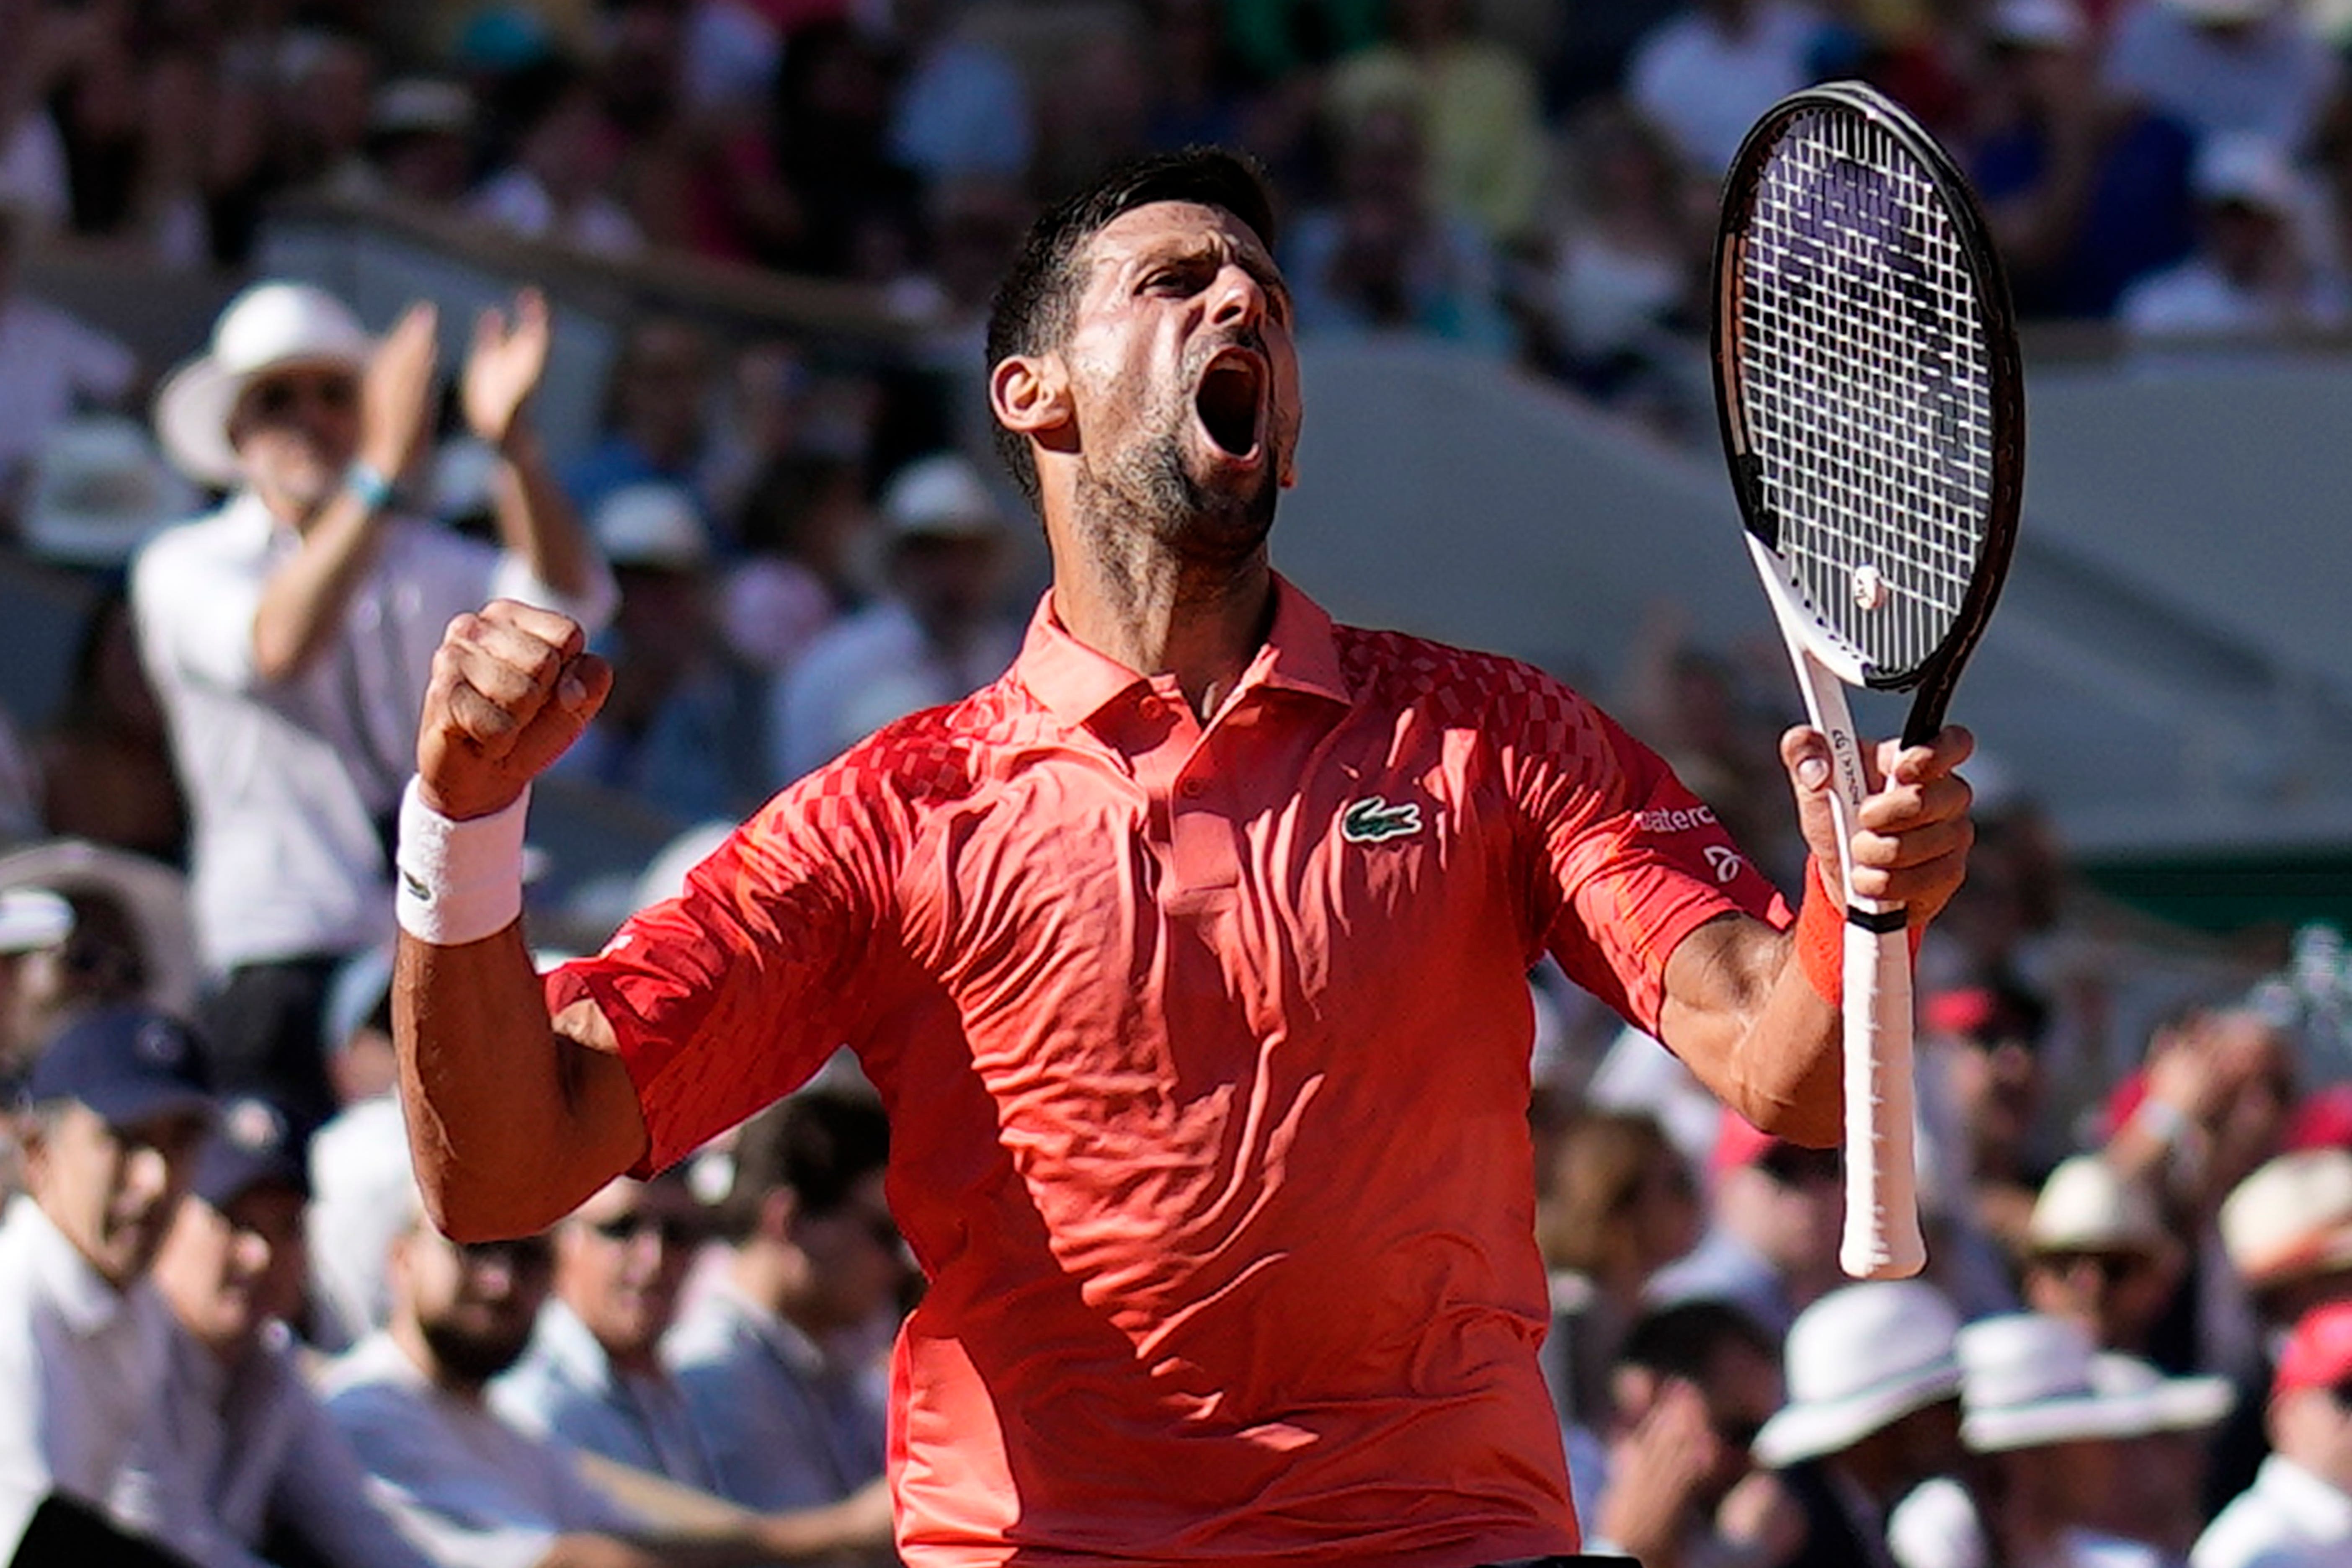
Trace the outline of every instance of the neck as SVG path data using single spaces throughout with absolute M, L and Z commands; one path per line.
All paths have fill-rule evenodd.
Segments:
M 739 1247 L 731 1268 L 735 1286 L 747 1300 L 817 1340 L 822 1336 L 824 1325 L 813 1320 L 808 1299 L 809 1267 L 798 1251 L 770 1239 L 754 1237 Z
M 1091 539 L 1086 548 L 1055 549 L 1054 606 L 1063 627 L 1080 643 L 1145 676 L 1172 675 L 1196 718 L 1206 722 L 1238 683 L 1271 628 L 1274 581 L 1263 544 L 1236 564 L 1186 562 L 1160 548 L 1112 550 Z

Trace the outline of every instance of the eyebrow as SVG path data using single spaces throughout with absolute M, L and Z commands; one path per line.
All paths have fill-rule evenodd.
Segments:
M 1179 250 L 1147 249 L 1136 255 L 1127 271 L 1130 278 L 1162 266 L 1204 262 L 1222 263 L 1225 247 L 1206 242 L 1185 242 Z M 1291 301 L 1291 292 L 1278 268 L 1261 248 L 1235 245 L 1229 247 L 1233 260 L 1271 296 L 1278 296 L 1286 306 Z

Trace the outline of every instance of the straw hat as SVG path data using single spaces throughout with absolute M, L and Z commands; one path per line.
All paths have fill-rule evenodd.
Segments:
M 2103 1156 L 2094 1153 L 2073 1156 L 2055 1168 L 2045 1181 L 2028 1221 L 2028 1246 L 2033 1253 L 2134 1253 L 2162 1257 L 2173 1244 L 2153 1196 L 2143 1184 L 2125 1180 Z
M 1787 1405 L 1759 1431 L 1752 1448 L 1759 1462 L 1775 1468 L 1843 1450 L 1903 1416 L 1959 1394 L 1963 1374 L 1954 1349 L 1959 1322 L 1949 1302 L 1933 1288 L 1916 1280 L 1863 1282 L 1834 1290 L 1808 1307 L 1791 1326 L 1786 1342 Z
M 163 380 L 155 398 L 155 427 L 166 451 L 180 470 L 200 482 L 225 488 L 238 484 L 242 472 L 227 432 L 228 420 L 246 387 L 263 374 L 299 364 L 327 364 L 357 372 L 363 368 L 375 345 L 350 310 L 331 294 L 308 284 L 271 280 L 247 289 L 229 304 L 215 325 L 208 351 L 179 365 Z
M 2286 1153 L 2271 1160 L 2242 1180 L 2223 1203 L 2218 1216 L 2222 1244 L 2233 1268 L 2250 1288 L 2262 1289 L 2352 1264 L 2352 1152 L 2330 1148 Z

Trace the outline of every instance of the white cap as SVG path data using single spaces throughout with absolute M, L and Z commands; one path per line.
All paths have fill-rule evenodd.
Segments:
M 17 954 L 57 946 L 70 934 L 74 921 L 72 907 L 65 898 L 46 889 L 26 886 L 0 889 L 0 954 Z
M 2141 1184 L 2126 1180 L 2101 1154 L 2092 1153 L 2072 1156 L 2055 1168 L 2045 1181 L 2028 1221 L 2028 1244 L 2032 1252 L 2127 1252 L 2159 1256 L 2170 1248 L 2169 1236 L 2151 1193 Z
M 2255 132 L 2224 132 L 2209 135 L 2199 150 L 2192 171 L 2192 191 L 2201 200 L 2212 204 L 2235 203 L 2282 216 L 2293 216 L 2302 205 L 2302 186 L 2284 148 L 2273 139 Z
M 1773 1468 L 1842 1451 L 1907 1415 L 1959 1394 L 1962 1373 L 1954 1348 L 1959 1321 L 1948 1301 L 1932 1287 L 1914 1279 L 1852 1284 L 1823 1296 L 1800 1314 L 1786 1337 L 1786 1372 L 1789 1403 L 1759 1429 L 1752 1448 L 1758 1461 Z
M 163 381 L 155 399 L 155 425 L 166 452 L 184 473 L 202 483 L 226 487 L 237 483 L 241 471 L 226 429 L 238 397 L 257 376 L 294 364 L 326 363 L 359 372 L 375 346 L 349 308 L 324 289 L 302 283 L 272 280 L 247 288 L 230 303 L 215 325 L 208 352 L 178 365 Z
M 992 537 L 1003 531 L 1003 521 L 998 505 L 971 463 L 957 454 L 942 452 L 912 461 L 899 469 L 886 488 L 881 500 L 881 514 L 889 531 L 896 536 Z
M 75 565 L 110 567 L 121 565 L 156 531 L 194 510 L 196 493 L 166 465 L 153 442 L 135 421 L 115 416 L 84 416 L 56 426 L 43 438 L 36 456 L 22 530 L 27 548 L 39 558 Z
M 644 482 L 617 488 L 596 505 L 591 527 L 599 549 L 611 564 L 687 572 L 699 570 L 709 563 L 710 549 L 708 533 L 693 498 L 679 486 L 660 482 Z

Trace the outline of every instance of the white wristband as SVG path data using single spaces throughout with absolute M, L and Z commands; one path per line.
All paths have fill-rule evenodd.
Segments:
M 488 816 L 462 821 L 446 817 L 422 801 L 416 779 L 409 780 L 400 805 L 395 870 L 395 912 L 401 929 L 421 941 L 441 946 L 465 945 L 495 935 L 518 921 L 522 911 L 522 863 L 529 787 L 509 806 Z

